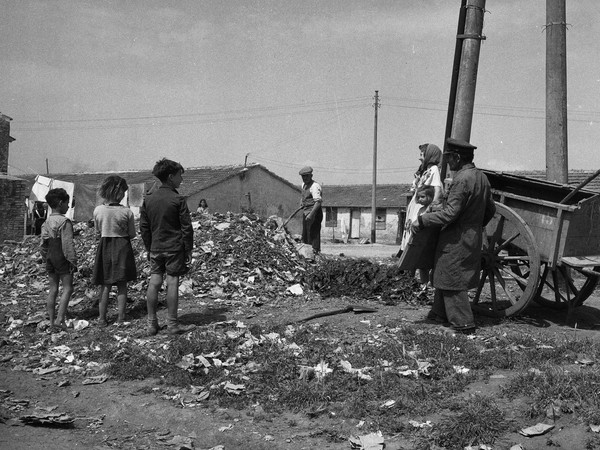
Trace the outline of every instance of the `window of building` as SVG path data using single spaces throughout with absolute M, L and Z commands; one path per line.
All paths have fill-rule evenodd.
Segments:
M 326 227 L 337 227 L 337 223 L 338 209 L 337 207 L 326 207 L 325 209 L 325 213 Z
M 377 208 L 376 211 L 376 216 L 375 229 L 378 230 L 385 230 L 386 228 L 386 209 L 384 208 Z

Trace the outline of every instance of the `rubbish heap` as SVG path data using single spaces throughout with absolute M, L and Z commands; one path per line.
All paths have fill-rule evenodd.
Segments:
M 297 250 L 298 245 L 282 225 L 281 218 L 273 216 L 265 220 L 252 213 L 203 215 L 192 213 L 195 243 L 190 270 L 181 280 L 180 294 L 198 297 L 208 296 L 225 300 L 250 300 L 257 303 L 266 303 L 273 299 L 286 295 L 289 287 L 299 283 L 324 297 L 344 296 L 380 300 L 388 304 L 419 302 L 421 297 L 418 284 L 410 274 L 400 271 L 394 263 L 387 264 L 361 259 L 326 256 L 315 261 L 304 259 Z M 6 295 L 17 297 L 27 294 L 44 297 L 47 283 L 44 265 L 39 254 L 40 236 L 28 236 L 24 241 L 7 243 L 0 249 L 0 285 L 9 290 Z M 86 222 L 75 223 L 75 243 L 80 267 L 75 277 L 73 299 L 97 301 L 97 288 L 91 281 L 96 248 L 95 230 Z M 138 236 L 132 240 L 138 271 L 138 281 L 129 284 L 129 295 L 142 301 L 149 274 L 149 265 L 142 239 Z
M 418 282 L 412 274 L 407 271 L 400 270 L 397 264 L 384 264 L 364 259 L 329 259 L 326 264 L 311 268 L 307 276 L 309 286 L 326 298 L 344 296 L 367 299 L 380 299 L 383 303 L 391 305 L 401 303 L 429 303 L 427 291 L 422 291 Z
M 192 213 L 195 246 L 189 273 L 182 278 L 182 294 L 203 295 L 209 294 L 216 297 L 231 298 L 246 296 L 260 296 L 264 300 L 282 294 L 289 286 L 304 280 L 308 263 L 297 252 L 292 238 L 288 235 L 275 218 L 265 220 L 254 214 L 214 214 L 210 216 L 202 216 Z M 46 276 L 39 252 L 40 236 L 28 236 L 24 241 L 5 244 L 0 249 L 0 279 L 6 288 L 22 292 L 35 288 L 42 297 L 45 289 Z M 91 298 L 97 289 L 91 281 L 96 248 L 95 230 L 86 223 L 75 223 L 75 244 L 80 268 L 75 276 L 73 298 L 83 294 Z M 130 284 L 130 291 L 145 292 L 150 268 L 142 239 L 138 236 L 132 240 L 138 272 L 138 281 Z

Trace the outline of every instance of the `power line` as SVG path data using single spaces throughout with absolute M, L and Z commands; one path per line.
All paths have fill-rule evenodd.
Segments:
M 251 115 L 235 117 L 211 118 L 192 120 L 187 120 L 153 123 L 105 124 L 100 125 L 80 126 L 67 126 L 39 127 L 28 127 L 18 128 L 19 131 L 47 131 L 64 130 L 68 131 L 87 130 L 105 130 L 124 129 L 172 126 L 188 125 L 193 124 L 212 124 L 236 122 L 289 116 L 296 116 L 308 114 L 330 112 L 340 109 L 357 109 L 366 108 L 367 104 L 359 104 L 357 105 L 335 106 L 318 108 L 301 111 L 289 111 L 269 114 Z
M 474 114 L 501 117 L 526 118 L 538 120 L 545 120 L 545 109 L 533 107 L 503 106 L 480 104 L 476 103 Z M 408 102 L 418 102 L 433 105 L 439 105 L 439 108 L 415 105 L 410 106 L 405 104 L 391 103 L 387 105 L 393 108 L 410 109 L 437 111 L 446 111 L 446 104 L 437 101 L 407 98 L 389 97 L 388 100 L 394 100 Z M 568 109 L 570 116 L 568 120 L 574 122 L 592 122 L 600 119 L 600 111 L 583 110 L 575 109 Z M 595 117 L 592 118 L 575 118 L 571 115 L 591 115 Z M 504 113 L 486 112 L 485 109 L 507 111 Z M 538 114 L 540 116 L 519 114 L 515 112 Z
M 46 131 L 63 130 L 67 131 L 88 130 L 123 129 L 189 125 L 194 124 L 215 124 L 318 113 L 337 111 L 341 109 L 359 109 L 367 105 L 368 97 L 356 97 L 336 100 L 308 102 L 250 108 L 233 109 L 213 112 L 203 112 L 162 115 L 155 115 L 128 117 L 37 120 L 26 120 L 14 122 L 14 126 L 21 131 Z M 538 120 L 545 120 L 545 110 L 541 108 L 529 107 L 476 104 L 474 114 L 501 117 L 524 118 Z M 401 109 L 445 112 L 447 106 L 444 102 L 426 99 L 390 96 L 385 98 L 386 102 L 384 106 Z M 600 119 L 600 111 L 571 109 L 569 121 L 590 123 Z M 20 127 L 20 124 L 38 124 L 40 126 Z M 592 115 L 592 118 L 581 117 L 581 115 Z M 404 103 L 421 103 L 414 105 L 409 105 Z M 503 111 L 501 114 L 493 110 Z M 530 113 L 535 115 L 522 114 L 520 113 Z
M 288 109 L 307 108 L 319 106 L 333 105 L 341 103 L 352 103 L 366 101 L 370 97 L 356 97 L 337 100 L 310 102 L 270 106 L 226 110 L 213 112 L 204 112 L 186 113 L 166 115 L 151 115 L 145 116 L 123 117 L 92 118 L 80 119 L 62 119 L 40 120 L 26 120 L 18 121 L 21 123 L 44 124 L 61 123 L 76 123 L 99 122 L 127 121 L 138 120 L 172 119 L 188 117 L 201 117 L 261 112 Z
M 346 168 L 330 166 L 316 166 L 312 165 L 313 169 L 317 169 L 322 172 L 327 172 L 336 173 L 343 172 L 349 174 L 371 174 L 372 168 L 362 169 Z M 260 163 L 261 162 L 283 167 L 289 168 L 290 166 L 300 168 L 304 166 L 304 164 L 297 163 L 283 162 L 267 158 L 250 153 L 253 159 Z M 401 173 L 414 172 L 416 167 L 399 167 L 397 168 L 392 168 L 378 169 L 378 173 Z

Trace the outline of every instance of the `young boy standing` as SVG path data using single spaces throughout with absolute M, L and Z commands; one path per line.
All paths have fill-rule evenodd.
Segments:
M 167 333 L 172 334 L 181 334 L 192 330 L 194 326 L 183 326 L 178 323 L 178 297 L 179 277 L 187 273 L 193 246 L 193 233 L 190 214 L 185 198 L 178 193 L 177 189 L 182 181 L 183 167 L 177 162 L 163 158 L 156 163 L 152 172 L 162 183 L 159 189 L 145 197 L 144 203 L 140 211 L 140 233 L 148 254 L 151 268 L 151 275 L 147 291 L 148 329 L 148 335 L 152 336 L 157 334 L 159 330 L 157 315 L 158 294 L 163 282 L 163 278 L 166 272 L 167 292 Z
M 52 212 L 41 226 L 41 247 L 40 252 L 45 263 L 49 281 L 49 288 L 47 300 L 47 311 L 50 322 L 50 330 L 53 331 L 57 328 L 66 329 L 65 317 L 68 303 L 73 292 L 73 275 L 77 270 L 77 261 L 73 239 L 73 229 L 72 222 L 65 215 L 69 208 L 69 195 L 63 188 L 56 188 L 49 191 L 45 198 Z M 61 281 L 63 289 L 57 315 L 55 310 L 59 287 Z

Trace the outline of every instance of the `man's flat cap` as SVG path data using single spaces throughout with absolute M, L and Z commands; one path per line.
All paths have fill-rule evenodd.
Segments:
M 299 174 L 302 175 L 308 175 L 313 173 L 313 171 L 312 167 L 308 166 L 306 166 L 301 169 L 300 168 Z
M 455 153 L 467 155 L 473 155 L 473 152 L 477 147 L 464 140 L 452 138 L 447 138 L 446 142 L 447 144 L 447 148 L 445 153 Z

